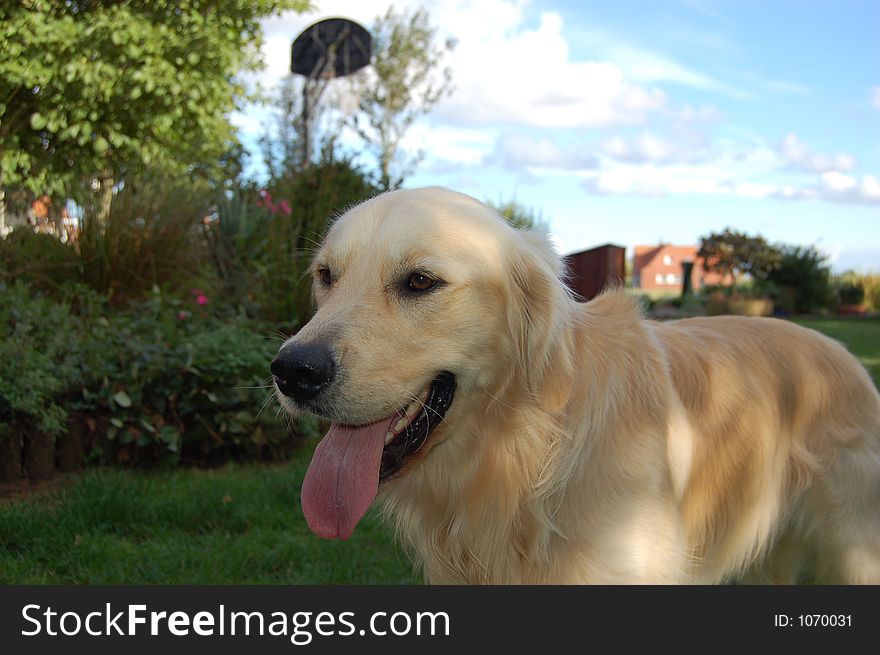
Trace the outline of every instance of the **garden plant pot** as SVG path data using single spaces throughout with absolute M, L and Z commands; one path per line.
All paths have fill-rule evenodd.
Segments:
M 727 307 L 728 313 L 735 315 L 748 316 L 770 316 L 773 312 L 774 307 L 772 300 L 765 298 L 732 298 L 728 300 Z
M 868 308 L 866 304 L 851 305 L 849 304 L 842 304 L 837 306 L 837 313 L 841 315 L 866 315 Z
M 706 314 L 710 316 L 715 316 L 727 313 L 727 308 L 728 300 L 726 296 L 722 294 L 711 294 L 706 300 L 704 307 Z

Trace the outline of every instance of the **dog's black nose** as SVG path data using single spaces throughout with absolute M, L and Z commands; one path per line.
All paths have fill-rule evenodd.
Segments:
M 304 344 L 291 344 L 283 347 L 272 361 L 270 368 L 279 389 L 283 394 L 297 401 L 303 401 L 313 399 L 332 382 L 335 376 L 335 364 L 330 347 L 320 344 L 306 343 Z

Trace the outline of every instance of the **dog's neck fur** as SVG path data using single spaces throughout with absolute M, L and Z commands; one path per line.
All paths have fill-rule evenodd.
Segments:
M 645 345 L 641 334 L 624 335 L 615 331 L 621 322 L 614 318 L 637 311 L 629 300 L 614 293 L 589 308 L 571 305 L 573 319 L 559 326 L 540 386 L 541 392 L 515 397 L 512 390 L 530 387 L 512 379 L 501 384 L 499 389 L 460 399 L 457 411 L 448 417 L 455 434 L 450 434 L 384 494 L 384 508 L 402 540 L 412 550 L 429 583 L 550 583 L 559 573 L 557 556 L 570 536 L 558 530 L 556 517 L 579 498 L 565 498 L 566 483 L 589 462 L 589 449 L 596 445 L 583 426 L 567 424 L 565 416 L 588 416 L 590 412 L 570 411 L 591 401 L 591 388 L 571 389 L 574 366 L 594 369 L 596 381 L 603 380 L 603 393 L 618 391 L 622 402 L 627 392 L 607 388 L 615 384 L 603 367 L 602 342 L 612 335 L 616 343 L 629 344 L 637 358 Z M 512 376 L 527 374 L 513 369 Z

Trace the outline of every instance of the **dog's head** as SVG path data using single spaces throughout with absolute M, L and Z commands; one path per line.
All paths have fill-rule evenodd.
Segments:
M 347 538 L 376 495 L 379 482 L 408 474 L 425 461 L 433 447 L 454 436 L 455 419 L 464 412 L 482 411 L 475 399 L 501 393 L 517 378 L 524 389 L 536 390 L 550 364 L 550 333 L 559 319 L 556 309 L 565 290 L 559 280 L 559 261 L 545 235 L 515 230 L 483 204 L 467 196 L 440 188 L 388 192 L 353 208 L 335 222 L 314 259 L 312 272 L 317 311 L 307 325 L 283 345 L 271 366 L 281 403 L 290 411 L 308 410 L 333 422 L 331 429 L 317 449 L 301 492 L 307 522 L 319 536 Z

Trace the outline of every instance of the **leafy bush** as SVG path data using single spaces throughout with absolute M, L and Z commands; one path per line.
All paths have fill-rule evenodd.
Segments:
M 103 430 L 118 461 L 163 459 L 204 462 L 244 456 L 281 456 L 289 436 L 272 412 L 258 412 L 264 400 L 271 402 L 267 385 L 268 365 L 272 355 L 269 342 L 246 321 L 234 318 L 226 323 L 210 316 L 203 307 L 208 298 L 196 290 L 189 301 L 170 300 L 157 293 L 148 303 L 112 315 L 82 358 L 88 367 L 88 380 L 78 407 L 97 419 L 97 428 Z
M 269 239 L 269 224 L 273 219 L 273 215 L 256 189 L 240 188 L 221 198 L 211 218 L 204 226 L 204 232 L 219 295 L 231 306 L 241 309 L 249 316 L 261 316 L 261 306 L 266 292 L 262 283 L 267 277 L 267 250 Z
M 840 304 L 844 305 L 853 306 L 861 305 L 865 297 L 865 291 L 863 287 L 857 283 L 845 282 L 839 286 L 837 291 Z
M 75 382 L 78 372 L 75 359 L 68 350 L 69 340 L 75 340 L 80 327 L 64 305 L 34 294 L 22 282 L 9 286 L 0 282 L 0 361 L 4 362 L 0 370 L 0 423 L 25 422 L 50 435 L 59 434 L 63 429 L 68 413 L 60 400 Z
M 6 364 L 0 371 L 0 422 L 12 423 L 27 422 L 50 434 L 60 434 L 72 420 L 86 424 L 95 456 L 103 461 L 207 463 L 242 457 L 282 457 L 294 446 L 286 427 L 276 419 L 275 410 L 260 412 L 262 403 L 273 404 L 266 382 L 273 346 L 250 322 L 239 318 L 222 321 L 206 311 L 207 296 L 197 290 L 186 300 L 175 300 L 155 291 L 149 300 L 125 310 L 108 311 L 106 303 L 90 290 L 74 289 L 63 302 L 32 293 L 24 284 L 0 288 L 0 351 Z
M 842 303 L 847 304 L 859 304 L 864 302 L 868 305 L 868 309 L 875 312 L 880 312 L 880 274 L 874 273 L 858 273 L 851 271 L 847 271 L 840 276 L 838 280 L 839 285 L 838 295 Z M 855 303 L 845 303 L 843 297 L 840 296 L 840 292 L 844 286 L 850 287 L 854 286 L 862 289 L 862 297 Z
M 158 176 L 153 178 L 131 181 L 115 196 L 106 222 L 98 220 L 95 213 L 89 211 L 83 216 L 82 229 L 77 245 L 82 262 L 83 281 L 102 294 L 107 294 L 113 303 L 118 304 L 147 297 L 154 285 L 169 290 L 182 290 L 198 278 L 206 253 L 200 227 L 210 208 L 210 202 L 196 197 L 184 186 Z
M 35 232 L 28 226 L 19 227 L 4 239 L 0 239 L 0 280 L 28 282 L 33 288 L 58 294 L 65 284 L 80 282 L 109 297 L 113 304 L 120 305 L 145 299 L 155 285 L 174 292 L 185 289 L 201 278 L 207 256 L 202 229 L 203 219 L 209 212 L 211 202 L 197 198 L 188 188 L 159 176 L 130 181 L 117 193 L 106 220 L 98 220 L 96 207 L 82 208 L 81 229 L 72 243 L 65 243 L 55 236 Z
M 30 226 L 19 226 L 4 239 L 0 239 L 0 281 L 12 282 L 17 281 L 26 282 L 35 288 L 47 291 L 58 291 L 63 284 L 81 279 L 82 271 L 80 258 L 72 245 L 64 243 L 53 235 L 35 232 Z
M 335 159 L 328 155 L 305 170 L 294 170 L 271 182 L 261 193 L 247 189 L 218 205 L 217 220 L 210 226 L 208 240 L 212 252 L 211 259 L 218 277 L 223 281 L 224 292 L 261 319 L 282 325 L 289 331 L 294 331 L 307 321 L 311 304 L 309 280 L 305 279 L 312 252 L 323 237 L 333 217 L 380 191 L 368 176 L 349 159 Z
M 765 281 L 768 293 L 774 301 L 777 308 L 788 313 L 810 313 L 831 307 L 834 303 L 834 293 L 827 257 L 812 246 L 789 246 L 781 246 L 781 256 L 776 266 L 767 276 Z

